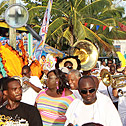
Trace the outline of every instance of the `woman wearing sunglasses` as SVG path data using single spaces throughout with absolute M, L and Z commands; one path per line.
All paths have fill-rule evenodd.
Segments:
M 79 100 L 80 99 L 75 99 L 70 105 L 66 113 L 67 120 L 65 124 L 65 126 L 76 126 L 74 125 L 82 126 L 83 124 L 93 122 L 98 123 L 105 126 L 122 126 L 122 124 L 118 113 L 115 107 L 111 101 L 110 100 L 110 99 L 108 100 L 107 96 L 104 95 L 96 91 L 98 87 L 94 80 L 92 76 L 84 76 L 80 78 L 78 84 L 78 89 L 80 94 L 83 99 L 83 101 Z

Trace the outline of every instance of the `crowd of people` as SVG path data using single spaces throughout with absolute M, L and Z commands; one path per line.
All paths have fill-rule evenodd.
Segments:
M 126 68 L 117 68 L 112 60 L 108 60 L 107 66 L 104 60 L 99 70 L 99 75 L 96 76 L 91 70 L 86 71 L 82 71 L 80 63 L 78 57 L 66 57 L 61 59 L 56 63 L 56 67 L 51 70 L 47 69 L 43 69 L 43 77 L 44 81 L 40 81 L 40 79 L 36 76 L 31 76 L 31 68 L 27 65 L 23 66 L 21 71 L 22 79 L 15 76 L 11 77 L 3 77 L 1 72 L 0 81 L 0 125 L 12 126 L 17 126 L 18 124 L 21 126 L 66 126 L 126 126 L 126 97 L 125 93 L 126 89 L 124 85 L 118 88 L 111 86 L 113 85 L 106 86 L 103 82 L 102 77 L 105 72 L 109 73 L 110 76 L 119 75 L 126 75 Z M 114 84 L 114 77 L 112 80 Z

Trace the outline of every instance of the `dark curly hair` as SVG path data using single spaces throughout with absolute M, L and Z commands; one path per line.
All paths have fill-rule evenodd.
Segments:
M 66 88 L 70 89 L 70 87 L 68 83 L 68 81 L 64 73 L 59 69 L 56 69 L 49 71 L 47 75 L 48 78 L 49 73 L 53 72 L 59 80 L 59 89 L 57 89 L 57 94 L 62 94 L 62 93 L 65 87 Z

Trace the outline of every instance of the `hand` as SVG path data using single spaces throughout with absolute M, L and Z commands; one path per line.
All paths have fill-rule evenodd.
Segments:
M 30 86 L 32 84 L 30 82 L 26 81 L 25 81 L 22 83 Z

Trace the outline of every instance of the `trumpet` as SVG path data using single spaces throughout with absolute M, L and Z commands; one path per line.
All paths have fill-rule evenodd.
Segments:
M 118 96 L 120 97 L 125 96 L 126 98 L 126 91 L 124 91 L 121 89 L 119 89 L 118 92 Z
M 29 83 L 29 79 L 31 79 L 25 76 L 21 78 L 22 77 L 16 76 L 14 76 L 12 77 L 20 81 L 20 83 L 22 87 L 22 91 L 25 92 L 29 89 L 30 86 L 24 83 L 24 81 L 28 81 Z
M 121 74 L 123 75 L 112 75 L 108 72 L 106 71 L 102 74 L 102 78 L 101 76 L 103 84 L 107 86 L 110 86 L 111 84 L 112 88 L 121 88 L 126 86 L 126 75 Z

